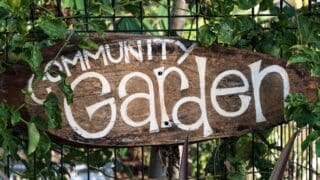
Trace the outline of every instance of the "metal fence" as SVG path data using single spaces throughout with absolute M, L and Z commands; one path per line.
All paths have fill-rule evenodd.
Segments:
M 174 1 L 170 0 L 150 1 L 129 1 L 103 0 L 100 2 L 109 3 L 113 10 L 108 14 L 96 16 L 89 4 L 89 0 L 83 0 L 83 9 L 80 9 L 78 14 L 68 16 L 63 13 L 65 4 L 64 0 L 57 0 L 53 2 L 55 6 L 57 16 L 73 22 L 82 24 L 81 28 L 77 31 L 84 34 L 96 31 L 88 25 L 90 20 L 95 19 L 104 19 L 108 27 L 104 32 L 115 32 L 136 33 L 152 35 L 159 35 L 172 36 L 178 33 L 185 38 L 197 40 L 199 27 L 203 21 L 202 13 L 200 11 L 203 2 L 199 0 L 188 1 L 184 15 L 174 15 L 172 12 Z M 64 167 L 69 170 L 71 177 L 83 179 L 123 179 L 148 179 L 148 172 L 151 147 L 119 148 L 105 148 L 101 149 L 82 147 L 78 148 L 58 143 L 53 149 L 54 159 L 60 162 L 60 167 Z M 190 164 L 192 170 L 189 177 L 193 179 L 228 179 L 228 166 L 225 158 L 218 162 L 223 169 L 217 174 L 207 174 L 208 168 L 207 164 L 217 151 L 217 147 L 221 147 L 221 142 L 229 142 L 225 139 L 215 139 L 209 141 L 197 143 L 190 145 L 190 150 L 189 154 Z M 315 147 L 309 147 L 306 152 L 301 152 L 301 143 L 310 131 L 305 128 L 297 139 L 285 175 L 285 179 L 318 179 L 320 171 L 319 160 L 315 154 Z M 267 151 L 267 157 L 271 162 L 275 163 L 282 149 L 296 129 L 294 122 L 281 125 L 273 129 L 267 140 L 276 147 Z M 250 162 L 247 166 L 246 179 L 260 179 L 262 174 L 267 172 L 262 172 L 257 168 L 258 164 L 256 150 L 260 144 L 256 142 L 260 132 L 253 132 L 247 135 L 251 142 L 252 153 L 250 155 Z M 2 162 L 6 165 L 5 172 L 13 179 L 19 178 L 17 172 L 24 171 L 25 167 L 19 162 L 13 162 L 10 158 Z M 253 18 L 268 17 L 274 17 L 278 16 L 271 13 L 257 14 L 254 8 L 252 10 L 233 15 L 236 16 L 252 16 Z M 183 27 L 176 29 L 172 26 L 172 21 L 178 18 L 183 18 L 187 21 Z M 117 7 L 129 5 L 127 4 L 134 4 L 135 12 L 117 11 Z M 30 9 L 30 17 L 32 21 L 36 20 L 35 9 L 36 3 Z M 105 164 L 96 164 L 96 157 L 106 157 Z M 287 2 L 281 0 L 277 3 L 281 11 Z M 220 154 L 226 154 L 229 148 L 220 148 Z M 161 7 L 161 12 L 148 11 L 147 9 L 157 8 Z M 68 164 L 71 157 L 78 161 L 76 164 Z M 127 24 L 129 28 L 123 27 L 120 22 Z M 309 8 L 311 12 L 311 2 L 313 1 L 309 0 Z M 35 175 L 34 179 L 37 179 L 36 174 L 37 169 L 35 167 Z M 69 157 L 69 153 L 77 156 Z M 63 173 L 62 168 L 56 167 Z M 65 177 L 60 176 L 62 180 Z

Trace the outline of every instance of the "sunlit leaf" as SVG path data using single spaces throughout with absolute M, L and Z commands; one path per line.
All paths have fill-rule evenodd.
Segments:
M 20 122 L 21 120 L 21 115 L 19 111 L 14 111 L 11 116 L 11 124 L 14 126 Z
M 96 43 L 90 39 L 88 38 L 82 37 L 78 45 L 80 48 L 85 49 L 94 49 L 98 48 L 98 47 L 97 43 Z
M 55 38 L 64 38 L 67 31 L 67 26 L 65 22 L 64 21 L 51 16 L 41 16 L 38 21 L 38 23 L 41 29 L 49 36 Z
M 41 76 L 40 67 L 41 64 L 43 59 L 42 58 L 41 51 L 40 53 L 40 48 L 38 44 L 33 44 L 28 42 L 28 44 L 27 42 L 23 48 L 23 51 L 21 55 L 22 59 L 28 64 L 31 69 L 36 75 L 38 77 L 40 77 Z
M 18 8 L 20 5 L 21 1 L 19 0 L 9 0 L 7 1 L 10 6 L 14 9 Z
M 38 146 L 40 139 L 40 135 L 38 129 L 37 129 L 35 124 L 31 122 L 32 123 L 28 123 L 28 141 L 29 139 L 28 146 L 28 153 L 29 155 L 33 153 L 36 149 Z
M 287 61 L 288 65 L 293 64 L 297 64 L 306 63 L 312 61 L 310 58 L 305 56 L 306 55 L 301 54 L 299 55 L 297 55 L 290 57 L 291 58 Z
M 220 43 L 232 43 L 230 42 L 234 39 L 235 31 L 235 25 L 231 18 L 230 20 L 228 17 L 228 19 L 224 19 L 220 24 L 219 32 L 218 37 L 219 44 Z

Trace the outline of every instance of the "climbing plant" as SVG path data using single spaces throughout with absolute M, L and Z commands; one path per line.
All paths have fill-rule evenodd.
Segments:
M 319 14 L 316 1 L 312 2 L 308 6 L 297 8 L 285 1 L 286 5 L 273 4 L 273 1 L 266 0 L 260 1 L 242 1 L 225 0 L 221 1 L 211 1 L 207 4 L 201 6 L 204 18 L 204 24 L 198 29 L 199 41 L 205 46 L 218 44 L 226 46 L 232 46 L 273 55 L 287 61 L 287 65 L 297 64 L 309 70 L 312 76 L 320 77 L 320 48 L 319 44 L 320 40 L 320 18 L 315 14 Z M 281 150 L 281 148 L 275 144 L 270 144 L 267 139 L 271 131 L 257 133 L 254 143 L 249 134 L 239 138 L 231 138 L 223 139 L 219 146 L 213 149 L 212 155 L 206 167 L 206 172 L 214 174 L 222 174 L 227 170 L 229 179 L 245 179 L 248 169 L 254 164 L 257 169 L 261 172 L 261 179 L 269 179 L 274 163 L 267 155 L 273 150 Z M 317 102 L 312 102 L 300 93 L 291 93 L 286 100 L 288 104 L 285 110 L 286 120 L 295 120 L 298 128 L 310 127 L 312 131 L 302 143 L 302 150 L 305 150 L 314 141 L 316 141 L 316 153 L 320 158 L 320 135 L 319 131 L 320 115 L 320 91 Z M 247 11 L 253 15 L 244 16 L 234 16 L 235 12 Z M 259 14 L 267 13 L 272 15 L 272 17 L 264 18 L 254 16 Z M 254 159 L 249 155 L 254 154 Z M 220 165 L 225 163 L 225 167 Z
M 93 31 L 101 35 L 111 28 L 117 31 L 139 30 L 142 25 L 144 29 L 150 30 L 155 28 L 168 29 L 168 20 L 164 19 L 148 21 L 139 21 L 137 12 L 139 2 L 150 6 L 156 4 L 156 8 L 142 11 L 155 16 L 166 16 L 169 7 L 165 1 L 119 0 L 115 5 L 109 0 L 61 0 L 62 11 L 57 11 L 58 1 L 48 0 L 1 0 L 0 5 L 0 74 L 15 68 L 16 64 L 27 64 L 37 78 L 41 78 L 47 73 L 40 70 L 42 61 L 41 48 L 52 45 L 59 42 L 63 44 L 62 48 L 67 45 L 71 36 L 77 34 L 80 39 L 79 47 L 84 49 L 98 46 L 94 42 L 87 38 L 83 32 Z M 286 60 L 288 65 L 297 64 L 307 69 L 313 76 L 320 77 L 320 26 L 319 9 L 316 1 L 310 1 L 311 4 L 297 8 L 283 0 L 284 4 L 276 4 L 271 0 L 245 0 L 241 1 L 231 0 L 209 1 L 201 0 L 199 1 L 188 1 L 187 13 L 200 16 L 197 40 L 204 46 L 216 45 L 231 46 L 273 55 Z M 67 173 L 57 163 L 52 161 L 51 149 L 59 148 L 56 144 L 52 143 L 46 132 L 48 128 L 59 128 L 61 124 L 61 112 L 58 105 L 60 100 L 55 94 L 49 93 L 43 105 L 47 116 L 46 120 L 36 115 L 25 119 L 20 110 L 24 108 L 26 102 L 17 107 L 10 106 L 4 101 L 0 101 L 0 145 L 2 149 L 1 159 L 5 160 L 9 157 L 16 161 L 22 161 L 27 170 L 20 176 L 27 177 L 33 177 L 36 169 L 37 176 L 50 177 L 57 176 L 62 172 Z M 250 134 L 241 137 L 221 139 L 209 155 L 209 159 L 204 158 L 206 165 L 205 172 L 213 175 L 226 173 L 229 179 L 244 179 L 247 171 L 253 163 L 262 173 L 261 178 L 268 179 L 275 162 L 266 157 L 273 150 L 279 151 L 281 148 L 267 140 L 272 130 L 268 130 L 256 134 L 254 142 Z M 308 126 L 313 129 L 302 145 L 302 150 L 306 149 L 312 142 L 316 140 L 316 152 L 320 157 L 320 90 L 317 102 L 312 102 L 301 94 L 297 93 L 290 94 L 286 100 L 288 104 L 285 110 L 286 120 L 295 120 L 299 129 Z M 61 74 L 62 79 L 59 86 L 66 96 L 68 103 L 72 103 L 73 95 L 70 85 L 66 83 L 65 76 Z M 130 18 L 122 17 L 112 22 L 107 21 L 102 18 L 87 18 L 88 15 L 95 17 L 111 16 L 116 12 L 124 15 L 130 13 L 138 18 Z M 111 156 L 110 151 L 106 150 L 97 154 L 96 163 L 109 161 Z M 75 157 L 85 151 L 70 151 L 65 159 L 70 162 L 78 160 Z M 16 132 L 21 127 L 25 128 L 27 133 Z M 272 14 L 272 16 L 254 16 L 264 13 Z M 151 31 L 152 35 L 162 35 L 164 34 Z M 31 95 L 27 90 L 22 90 L 25 95 Z M 239 16 L 234 15 L 239 13 L 252 14 Z M 192 27 L 192 23 L 188 22 L 184 26 Z M 183 37 L 196 37 L 190 33 Z M 199 148 L 207 149 L 206 144 Z M 195 8 L 199 8 L 197 15 Z M 254 154 L 254 159 L 249 155 Z

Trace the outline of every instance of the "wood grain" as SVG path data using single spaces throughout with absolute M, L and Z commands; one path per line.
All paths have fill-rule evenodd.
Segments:
M 180 48 L 173 44 L 166 45 L 167 60 L 162 60 L 162 44 L 156 44 L 152 46 L 153 55 L 152 60 L 147 60 L 147 47 L 146 40 L 156 38 L 151 36 L 120 34 L 106 34 L 103 38 L 92 35 L 91 39 L 100 45 L 109 44 L 111 53 L 114 57 L 119 56 L 119 47 L 118 42 L 128 41 L 133 47 L 136 40 L 142 40 L 143 63 L 138 61 L 129 53 L 130 64 L 125 63 L 123 59 L 120 63 L 110 63 L 104 66 L 101 58 L 97 60 L 90 60 L 91 69 L 82 72 L 79 63 L 70 69 L 72 75 L 66 79 L 69 84 L 83 72 L 97 72 L 107 78 L 110 84 L 111 92 L 101 97 L 101 83 L 93 78 L 85 80 L 78 84 L 74 91 L 74 102 L 71 106 L 74 117 L 80 126 L 89 132 L 95 132 L 104 128 L 109 122 L 111 111 L 109 106 L 104 107 L 95 112 L 91 121 L 86 111 L 86 107 L 108 98 L 114 98 L 117 109 L 116 123 L 110 132 L 104 137 L 97 139 L 87 139 L 82 137 L 71 128 L 66 119 L 64 111 L 62 128 L 57 130 L 48 130 L 52 137 L 61 143 L 69 143 L 78 145 L 101 146 L 134 146 L 174 144 L 182 144 L 188 133 L 190 142 L 202 141 L 214 138 L 237 136 L 256 130 L 262 130 L 279 124 L 284 123 L 283 92 L 282 78 L 276 73 L 269 74 L 263 81 L 260 90 L 262 111 L 267 120 L 257 124 L 254 104 L 251 74 L 249 64 L 262 60 L 261 70 L 271 65 L 279 65 L 285 68 L 289 76 L 290 82 L 290 92 L 300 92 L 314 101 L 316 100 L 316 90 L 319 86 L 319 79 L 314 78 L 305 70 L 298 66 L 287 67 L 284 61 L 268 55 L 227 47 L 216 46 L 208 47 L 196 47 L 182 64 L 177 64 L 176 60 L 184 54 Z M 182 98 L 191 96 L 200 97 L 199 77 L 195 56 L 207 58 L 206 64 L 205 85 L 207 116 L 213 132 L 210 136 L 203 137 L 203 126 L 194 131 L 184 131 L 175 125 L 170 128 L 160 128 L 160 122 L 161 116 L 160 112 L 158 83 L 153 70 L 160 67 L 178 67 L 184 72 L 188 79 L 190 88 L 180 91 L 180 76 L 176 73 L 170 73 L 167 77 L 164 85 L 165 103 L 170 120 L 174 105 Z M 120 107 L 126 97 L 120 98 L 118 92 L 118 86 L 122 78 L 132 72 L 142 72 L 150 78 L 154 87 L 156 120 L 159 126 L 159 132 L 149 133 L 149 123 L 141 127 L 132 127 L 126 124 L 121 118 Z M 228 70 L 237 70 L 243 73 L 249 82 L 249 90 L 244 93 L 218 97 L 218 102 L 222 109 L 229 111 L 236 111 L 240 108 L 241 102 L 238 94 L 252 97 L 248 109 L 238 117 L 222 117 L 211 104 L 210 89 L 213 82 L 217 75 Z M 18 106 L 24 101 L 28 102 L 25 112 L 25 116 L 38 115 L 45 117 L 43 107 L 34 103 L 29 97 L 22 94 L 21 89 L 25 88 L 31 73 L 24 64 L 17 64 L 0 76 L 0 98 L 12 105 Z M 137 121 L 144 119 L 149 116 L 149 102 L 144 99 L 138 99 L 128 105 L 128 116 Z M 198 105 L 194 103 L 188 103 L 179 109 L 178 118 L 185 124 L 193 123 L 200 117 L 201 111 Z M 33 86 L 37 97 L 43 98 L 47 95 L 46 88 L 50 87 L 60 97 L 60 109 L 64 109 L 62 92 L 58 89 L 58 84 L 47 81 L 35 80 Z M 128 81 L 126 88 L 128 95 L 136 93 L 149 93 L 146 82 L 138 78 L 134 78 Z M 77 45 L 78 39 L 74 36 L 68 45 L 59 54 L 72 59 L 78 49 Z M 219 83 L 219 88 L 243 86 L 243 82 L 237 76 L 228 76 Z M 61 42 L 53 46 L 42 49 L 43 56 L 45 61 L 43 65 L 55 57 L 61 46 Z M 174 39 L 182 42 L 188 47 L 194 42 L 178 39 Z M 96 49 L 92 49 L 88 52 L 96 53 Z

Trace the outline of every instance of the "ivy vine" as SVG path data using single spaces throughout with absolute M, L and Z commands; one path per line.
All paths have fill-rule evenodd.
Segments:
M 317 2 L 312 0 L 309 6 L 297 9 L 285 1 L 283 7 L 274 3 L 270 0 L 244 0 L 240 1 L 232 0 L 214 0 L 208 1 L 200 0 L 200 15 L 204 21 L 198 31 L 198 39 L 202 45 L 207 46 L 218 44 L 246 49 L 269 54 L 287 60 L 287 65 L 298 64 L 310 71 L 312 76 L 320 77 L 320 23 L 319 8 L 315 8 Z M 88 9 L 85 8 L 82 0 L 62 0 L 63 12 L 57 12 L 55 1 L 49 0 L 1 0 L 0 5 L 0 74 L 18 63 L 26 63 L 37 78 L 42 78 L 45 73 L 39 69 L 43 61 L 40 49 L 58 42 L 63 42 L 67 44 L 71 35 L 83 30 L 94 30 L 101 36 L 107 28 L 106 22 L 102 19 L 86 19 L 85 10 L 91 16 L 111 15 L 116 11 L 125 11 L 137 16 L 138 3 L 157 3 L 161 4 L 158 9 L 149 13 L 156 16 L 164 16 L 167 12 L 166 1 L 149 1 L 151 2 L 120 0 L 114 8 L 109 0 L 88 0 Z M 61 111 L 58 106 L 59 98 L 51 92 L 47 97 L 43 105 L 48 119 L 35 116 L 23 120 L 20 110 L 26 105 L 22 103 L 21 107 L 11 107 L 5 102 L 0 102 L 0 145 L 4 151 L 0 154 L 1 161 L 9 157 L 15 161 L 21 161 L 28 170 L 19 175 L 27 178 L 34 177 L 35 168 L 37 177 L 56 177 L 60 172 L 67 173 L 66 169 L 62 169 L 56 162 L 51 161 L 51 149 L 60 149 L 57 145 L 52 143 L 46 132 L 50 128 L 59 128 L 61 124 Z M 222 163 L 227 168 L 228 179 L 244 179 L 248 169 L 253 163 L 262 173 L 262 179 L 268 179 L 274 163 L 266 158 L 272 150 L 281 150 L 276 144 L 270 144 L 267 139 L 270 134 L 271 129 L 257 134 L 253 143 L 251 135 L 236 138 L 229 138 L 221 140 L 221 144 L 214 149 L 207 163 L 206 172 L 213 174 L 223 174 Z M 288 104 L 285 113 L 287 120 L 295 120 L 299 129 L 308 126 L 313 130 L 302 144 L 302 150 L 306 149 L 312 142 L 316 141 L 316 153 L 320 158 L 320 90 L 317 102 L 312 102 L 301 94 L 297 93 L 290 94 L 286 100 Z M 164 19 L 151 23 L 141 22 L 136 18 L 122 18 L 114 23 L 116 29 L 120 31 L 129 30 L 137 30 L 142 26 L 146 29 L 151 29 L 155 27 L 168 28 Z M 65 95 L 68 103 L 72 103 L 73 95 L 71 87 L 65 80 L 65 75 L 61 74 L 62 79 L 59 87 Z M 80 41 L 79 47 L 84 49 L 98 47 L 94 42 L 79 33 Z M 110 151 L 106 150 L 98 153 L 95 157 L 103 157 L 91 163 L 105 162 L 109 160 L 111 156 Z M 64 160 L 71 162 L 77 155 L 85 152 L 70 149 Z M 189 1 L 188 11 L 194 15 L 195 1 Z M 254 16 L 264 12 L 271 13 L 273 17 L 265 18 Z M 20 126 L 26 127 L 27 137 L 16 131 Z M 252 11 L 256 12 L 251 15 L 235 16 L 235 12 L 243 12 L 247 14 Z M 79 17 L 74 19 L 69 19 L 70 16 Z M 253 153 L 255 158 L 249 157 Z M 221 152 L 228 152 L 226 155 Z M 227 162 L 222 162 L 225 158 Z

